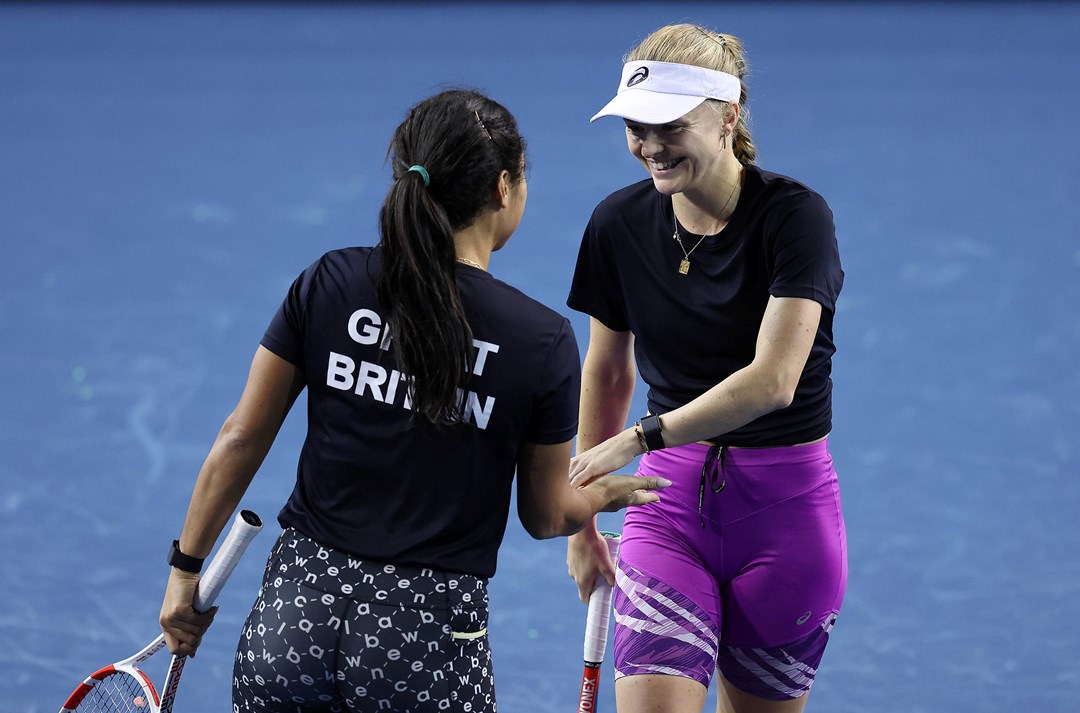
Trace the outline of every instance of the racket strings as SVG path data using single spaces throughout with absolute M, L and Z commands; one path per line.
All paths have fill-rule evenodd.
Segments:
M 148 713 L 152 710 L 149 698 L 139 681 L 134 676 L 124 673 L 118 673 L 107 677 L 96 685 L 79 704 L 75 710 L 78 713 Z

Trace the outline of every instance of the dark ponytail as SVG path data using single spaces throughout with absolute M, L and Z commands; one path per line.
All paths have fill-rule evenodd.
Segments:
M 376 283 L 380 304 L 387 316 L 399 365 L 411 380 L 409 392 L 414 413 L 434 425 L 461 421 L 462 403 L 460 394 L 467 382 L 472 364 L 472 334 L 456 282 L 457 264 L 453 233 L 472 224 L 491 203 L 499 175 L 506 169 L 514 182 L 523 179 L 524 142 L 513 117 L 503 106 L 472 90 L 449 90 L 414 105 L 395 132 L 388 152 L 394 179 L 380 212 L 382 265 Z M 427 172 L 408 170 L 416 164 Z

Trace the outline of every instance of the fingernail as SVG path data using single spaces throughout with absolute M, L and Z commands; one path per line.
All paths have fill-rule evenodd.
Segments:
M 672 485 L 672 481 L 665 478 L 657 478 L 657 483 L 660 488 L 666 488 Z

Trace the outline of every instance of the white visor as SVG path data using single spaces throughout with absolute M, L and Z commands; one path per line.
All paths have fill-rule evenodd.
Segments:
M 592 117 L 590 121 L 606 116 L 616 116 L 646 124 L 665 124 L 684 116 L 708 99 L 736 102 L 740 99 L 741 83 L 735 75 L 692 65 L 652 61 L 637 61 L 624 64 L 617 95 Z

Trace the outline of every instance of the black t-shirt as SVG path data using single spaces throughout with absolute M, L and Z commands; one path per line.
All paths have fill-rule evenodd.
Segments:
M 279 516 L 280 525 L 293 527 L 319 542 L 361 557 L 489 577 L 495 573 L 497 551 L 505 531 L 517 458 L 523 443 L 552 444 L 570 441 L 576 433 L 580 364 L 576 341 L 567 319 L 485 272 L 462 264 L 457 267 L 457 282 L 475 341 L 466 396 L 466 424 L 435 427 L 412 415 L 405 403 L 406 390 L 375 290 L 380 251 L 370 248 L 352 248 L 329 252 L 299 275 L 261 341 L 263 346 L 302 370 L 308 390 L 308 431 L 299 462 L 295 489 Z
M 639 372 L 648 387 L 649 410 L 660 415 L 686 404 L 753 360 L 757 336 L 769 296 L 807 298 L 822 304 L 820 325 L 792 404 L 712 440 L 731 446 L 773 446 L 807 442 L 828 434 L 831 428 L 831 357 L 834 352 L 832 329 L 835 305 L 843 280 L 832 214 L 821 196 L 792 179 L 747 164 L 742 192 L 730 221 L 720 233 L 706 238 L 691 254 L 689 274 L 678 274 L 684 255 L 673 238 L 674 222 L 671 199 L 657 192 L 650 178 L 615 192 L 597 206 L 584 233 L 568 303 L 571 308 L 589 314 L 614 331 L 632 331 Z M 701 238 L 679 227 L 683 244 L 689 251 Z

